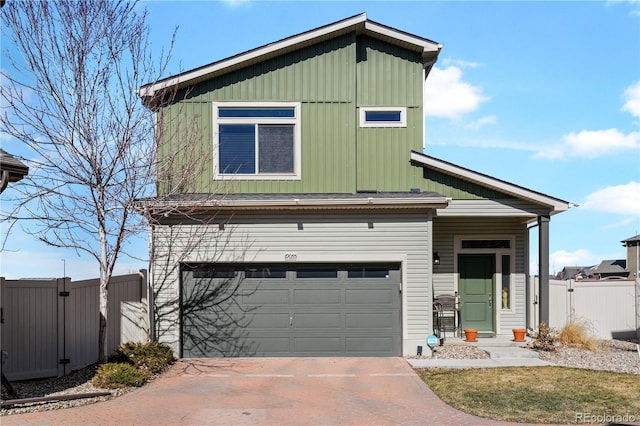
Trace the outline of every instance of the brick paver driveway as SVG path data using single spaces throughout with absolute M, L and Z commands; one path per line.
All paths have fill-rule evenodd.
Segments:
M 160 424 L 201 425 L 457 425 L 499 424 L 462 413 L 447 406 L 421 381 L 403 358 L 248 358 L 242 359 L 182 359 L 160 378 L 142 388 L 110 401 L 86 406 L 47 412 L 1 417 L 2 426 L 21 424 L 55 425 L 70 424 L 117 424 L 156 425 Z

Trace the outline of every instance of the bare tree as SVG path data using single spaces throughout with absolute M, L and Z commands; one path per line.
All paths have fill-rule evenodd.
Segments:
M 183 153 L 163 154 L 164 166 L 157 166 L 157 142 L 163 135 L 154 132 L 155 124 L 153 114 L 139 99 L 135 91 L 145 83 L 156 81 L 165 71 L 174 38 L 167 51 L 154 55 L 151 50 L 147 13 L 134 2 L 100 0 L 60 1 L 10 1 L 1 9 L 2 31 L 11 44 L 3 65 L 1 131 L 30 149 L 24 157 L 30 167 L 30 174 L 14 191 L 11 211 L 3 212 L 4 219 L 13 226 L 19 219 L 25 230 L 50 246 L 69 248 L 89 254 L 99 265 L 100 287 L 100 335 L 99 359 L 104 362 L 106 355 L 108 282 L 129 238 L 147 229 L 146 217 L 135 213 L 133 206 L 135 200 L 153 196 L 156 188 L 164 179 L 157 171 L 176 170 L 168 163 L 189 158 Z M 154 109 L 171 99 L 174 93 L 170 87 L 154 99 Z M 181 177 L 171 176 L 175 190 L 186 186 Z
M 151 277 L 154 284 L 151 300 L 154 307 L 153 312 L 152 331 L 154 338 L 173 345 L 181 338 L 181 349 L 192 356 L 195 352 L 202 356 L 235 354 L 245 356 L 251 354 L 253 349 L 246 341 L 246 327 L 252 323 L 252 315 L 255 308 L 243 306 L 241 300 L 250 296 L 256 291 L 259 284 L 254 278 L 249 286 L 245 279 L 247 272 L 240 267 L 247 260 L 247 253 L 253 245 L 231 223 L 231 215 L 218 209 L 205 212 L 187 211 L 184 202 L 180 211 L 167 215 L 167 209 L 160 217 L 150 214 L 151 225 L 150 240 Z M 158 200 L 145 202 L 149 212 L 153 212 Z M 196 199 L 192 195 L 185 197 L 192 205 Z M 174 334 L 178 329 L 182 331 L 180 336 Z M 176 294 L 176 282 L 181 283 Z

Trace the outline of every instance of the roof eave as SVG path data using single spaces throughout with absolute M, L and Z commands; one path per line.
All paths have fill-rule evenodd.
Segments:
M 186 201 L 176 201 L 150 200 L 138 201 L 136 207 L 140 210 L 147 210 L 151 211 L 155 209 L 162 210 L 169 206 L 178 210 L 187 209 L 205 211 L 214 209 L 219 210 L 336 210 L 363 209 L 439 209 L 447 207 L 449 200 L 445 197 L 415 198 L 374 198 L 374 197 L 354 199 L 277 199 L 268 200 L 256 199 L 233 200 L 222 197 L 217 199 Z
M 572 205 L 572 203 L 553 197 L 486 175 L 420 153 L 412 151 L 411 156 L 411 161 L 433 168 L 441 172 L 467 180 L 497 191 L 506 193 L 515 197 L 528 200 L 532 202 L 550 207 L 550 215 L 558 214 L 569 209 Z

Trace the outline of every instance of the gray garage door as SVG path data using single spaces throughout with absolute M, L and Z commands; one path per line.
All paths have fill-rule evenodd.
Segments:
M 182 271 L 181 322 L 183 357 L 251 356 L 399 356 L 401 349 L 400 267 L 396 264 L 340 265 L 257 265 L 212 265 L 184 266 Z

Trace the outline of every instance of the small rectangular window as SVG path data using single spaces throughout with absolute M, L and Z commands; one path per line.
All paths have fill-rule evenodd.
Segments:
M 406 127 L 407 124 L 406 119 L 406 107 L 360 107 L 360 127 Z
M 268 118 L 277 118 L 282 117 L 291 118 L 295 117 L 295 108 L 253 108 L 231 107 L 222 107 L 218 109 L 218 117 L 223 118 L 257 117 Z
M 461 244 L 461 248 L 466 249 L 510 249 L 510 240 L 462 240 Z
M 365 111 L 365 122 L 401 122 L 401 111 Z
M 203 279 L 206 278 L 235 278 L 235 271 L 233 268 L 223 267 L 218 268 L 216 267 L 199 267 L 193 271 L 193 278 Z
M 309 279 L 313 278 L 322 279 L 336 279 L 338 275 L 338 271 L 336 268 L 310 267 L 308 268 L 301 268 L 297 269 L 297 278 L 304 279 Z
M 249 268 L 245 269 L 245 278 L 253 278 L 282 279 L 286 278 L 286 269 L 283 267 L 257 267 L 253 268 Z
M 363 278 L 371 278 L 384 279 L 389 278 L 389 268 L 379 267 L 351 267 L 347 269 L 348 273 L 348 278 L 352 279 Z

